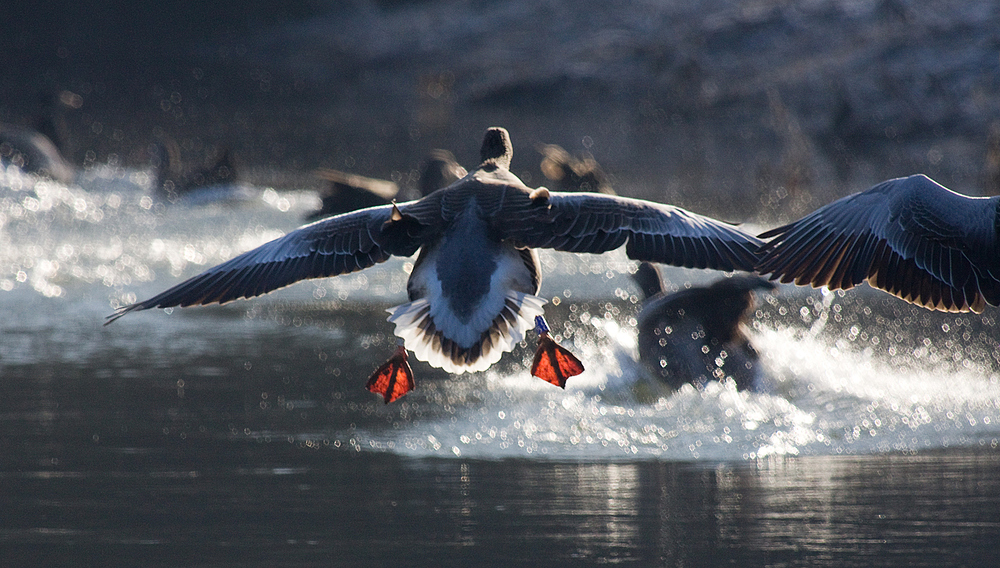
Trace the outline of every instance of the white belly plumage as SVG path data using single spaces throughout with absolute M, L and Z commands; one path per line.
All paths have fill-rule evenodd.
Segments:
M 532 294 L 536 281 L 521 252 L 508 244 L 478 241 L 477 247 L 483 247 L 480 258 L 489 257 L 488 262 L 476 263 L 447 264 L 455 249 L 469 246 L 469 235 L 458 235 L 422 253 L 411 275 L 409 285 L 412 301 L 390 309 L 389 321 L 395 324 L 395 334 L 404 340 L 406 346 L 419 359 L 452 373 L 482 371 L 499 360 L 503 353 L 512 350 L 534 326 L 534 317 L 542 314 L 545 300 Z

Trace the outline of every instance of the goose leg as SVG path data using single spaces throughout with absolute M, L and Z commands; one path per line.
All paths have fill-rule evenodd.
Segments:
M 394 353 L 389 360 L 377 369 L 369 378 L 366 387 L 371 392 L 383 395 L 385 404 L 392 402 L 406 394 L 415 388 L 413 373 L 409 364 L 407 351 L 400 340 Z
M 537 377 L 561 388 L 565 388 L 566 379 L 584 372 L 584 368 L 579 359 L 570 352 L 556 343 L 549 335 L 549 328 L 543 316 L 536 316 L 535 320 L 538 337 L 538 346 L 534 358 L 531 371 L 532 375 Z

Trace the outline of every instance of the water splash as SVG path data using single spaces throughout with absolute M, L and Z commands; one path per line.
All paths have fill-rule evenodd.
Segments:
M 555 339 L 578 355 L 588 369 L 562 390 L 529 376 L 531 339 L 488 372 L 456 377 L 419 370 L 417 391 L 387 408 L 362 396 L 342 404 L 315 402 L 311 414 L 324 412 L 319 425 L 272 418 L 301 414 L 307 403 L 270 407 L 260 426 L 238 428 L 239 435 L 418 456 L 600 460 L 747 460 L 782 456 L 911 451 L 960 445 L 996 446 L 1000 433 L 1000 363 L 994 310 L 979 316 L 929 313 L 863 287 L 845 294 L 789 288 L 763 298 L 750 333 L 768 377 L 760 392 L 738 392 L 730 381 L 668 393 L 646 377 L 637 361 L 635 327 L 638 299 L 628 274 L 636 266 L 620 251 L 600 256 L 541 252 L 545 276 L 541 294 L 552 302 L 547 314 Z M 312 193 L 263 191 L 259 200 L 238 206 L 166 207 L 151 200 L 146 174 L 115 168 L 89 170 L 78 185 L 66 186 L 8 169 L 0 171 L 0 297 L 11 307 L 0 356 L 8 364 L 30 364 L 43 360 L 93 366 L 103 374 L 108 346 L 124 353 L 148 353 L 158 365 L 220 381 L 234 365 L 213 360 L 222 345 L 241 344 L 240 365 L 285 354 L 266 351 L 275 336 L 289 336 L 320 351 L 335 342 L 338 366 L 301 364 L 304 376 L 354 365 L 362 376 L 374 368 L 368 348 L 389 345 L 384 306 L 402 301 L 412 259 L 397 259 L 354 275 L 304 283 L 258 300 L 199 312 L 212 321 L 154 314 L 103 332 L 98 324 L 114 304 L 130 302 L 293 229 L 316 204 Z M 712 272 L 667 270 L 668 287 L 674 289 L 718 277 Z M 123 358 L 113 372 L 129 377 L 144 372 Z

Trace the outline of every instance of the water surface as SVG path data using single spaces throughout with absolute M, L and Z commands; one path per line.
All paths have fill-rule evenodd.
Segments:
M 1000 385 L 995 308 L 981 315 L 932 314 L 866 288 L 841 295 L 786 287 L 762 298 L 751 332 L 768 374 L 759 392 L 738 392 L 728 383 L 665 393 L 643 379 L 634 353 L 638 291 L 627 277 L 635 265 L 619 253 L 599 257 L 543 253 L 548 320 L 589 369 L 561 390 L 527 375 L 532 345 L 521 346 L 484 374 L 451 376 L 416 362 L 417 390 L 390 406 L 363 388 L 367 375 L 392 352 L 394 342 L 384 309 L 403 300 L 409 259 L 396 259 L 360 274 L 301 284 L 266 297 L 224 306 L 131 314 L 108 328 L 100 325 L 115 306 L 142 298 L 295 227 L 317 200 L 309 193 L 260 190 L 258 199 L 233 206 L 168 207 L 149 199 L 146 172 L 107 168 L 92 170 L 71 188 L 22 175 L 12 168 L 0 171 L 0 419 L 4 429 L 0 458 L 4 508 L 0 546 L 6 565 L 214 566 L 595 564 L 898 565 L 986 565 L 999 535 Z M 667 270 L 668 285 L 677 288 L 721 276 L 699 271 Z

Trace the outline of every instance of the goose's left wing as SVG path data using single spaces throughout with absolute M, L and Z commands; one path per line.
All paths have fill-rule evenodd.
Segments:
M 732 225 L 673 206 L 635 199 L 598 194 L 549 192 L 543 189 L 530 194 L 535 198 L 517 206 L 510 204 L 497 219 L 497 230 L 505 237 L 532 248 L 547 248 L 570 252 L 602 253 L 626 245 L 626 255 L 632 259 L 692 268 L 708 268 L 727 271 L 739 270 L 752 271 L 757 261 L 757 251 L 763 242 Z

